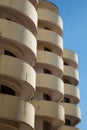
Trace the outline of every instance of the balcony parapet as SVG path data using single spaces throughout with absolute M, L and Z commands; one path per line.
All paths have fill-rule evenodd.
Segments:
M 14 21 L 24 26 L 30 30 L 33 34 L 36 34 L 37 30 L 37 12 L 34 6 L 27 0 L 21 0 L 23 1 L 19 0 L 11 0 L 11 2 L 6 0 L 7 1 L 0 0 L 0 17 L 13 21 Z

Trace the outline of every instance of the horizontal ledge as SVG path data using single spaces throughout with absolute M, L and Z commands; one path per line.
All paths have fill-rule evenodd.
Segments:
M 21 24 L 27 28 L 32 31 L 32 33 L 36 34 L 37 30 L 36 32 L 37 28 L 37 12 L 34 6 L 27 0 L 21 0 L 23 1 L 19 0 L 11 0 L 11 2 L 9 1 L 5 1 L 1 0 L 0 3 L 0 16 L 4 18 L 6 18 L 12 21 L 14 21 L 20 24 Z
M 64 63 L 72 67 L 77 68 L 78 66 L 78 58 L 77 54 L 73 51 L 66 49 L 64 49 L 63 53 L 63 57 Z
M 35 110 L 33 106 L 28 102 L 26 102 L 15 96 L 11 96 L 3 94 L 0 94 L 0 127 L 2 127 L 2 128 L 6 126 L 7 129 L 7 125 L 11 130 L 12 127 L 17 129 L 19 128 L 23 129 L 24 128 L 27 130 L 32 130 L 34 128 L 34 124 Z
M 62 100 L 64 95 L 64 85 L 62 80 L 57 77 L 52 75 L 46 74 L 37 73 L 36 85 L 37 91 L 35 92 L 41 92 L 39 93 L 43 92 L 42 93 L 50 94 L 52 102 L 53 101 L 58 102 Z
M 17 56 L 15 57 L 22 59 L 31 65 L 34 65 L 36 60 L 36 53 L 37 43 L 36 39 L 32 33 L 24 27 L 14 22 L 2 19 L 0 19 L 0 26 L 1 24 L 0 30 L 1 34 L 0 35 L 0 48 L 4 49 L 5 50 L 9 51 L 15 55 Z
M 37 51 L 37 59 L 35 68 L 43 68 L 44 70 L 44 68 L 49 70 L 49 72 L 50 70 L 52 74 L 58 76 L 58 77 L 62 77 L 63 73 L 63 61 L 61 57 L 54 53 L 45 51 Z
M 17 94 L 18 92 L 18 95 L 28 100 L 29 100 L 30 96 L 31 98 L 34 93 L 35 89 L 36 85 L 35 87 L 36 79 L 36 74 L 33 68 L 25 62 L 16 58 L 15 58 L 8 56 L 4 55 L 0 55 L 0 84 L 5 85 L 9 87 L 11 87 L 11 89 L 13 89 Z
M 56 32 L 60 35 L 62 35 L 63 31 L 63 22 L 61 17 L 55 13 L 47 9 L 44 9 L 38 8 L 38 11 L 37 9 L 39 23 L 43 23 L 44 26 L 47 27 Z
M 39 29 L 37 30 L 37 34 L 38 46 L 40 44 L 42 46 L 46 47 L 52 51 L 53 52 L 61 56 L 62 56 L 63 52 L 63 40 L 61 36 L 60 36 L 55 32 L 49 30 L 43 29 Z
M 62 106 L 57 104 L 57 103 L 52 102 L 48 101 L 42 101 L 32 100 L 32 102 L 30 102 L 34 105 L 36 112 L 36 117 L 43 119 L 44 121 L 48 120 L 48 122 L 50 122 L 53 126 L 54 128 L 55 126 L 58 127 L 64 124 L 64 110 Z

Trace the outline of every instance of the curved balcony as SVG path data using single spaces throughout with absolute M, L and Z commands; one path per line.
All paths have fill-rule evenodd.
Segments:
M 61 17 L 59 16 L 55 13 L 54 12 L 47 9 L 44 9 L 38 8 L 37 13 L 38 11 L 39 23 L 39 24 L 43 24 L 45 27 L 50 28 L 50 30 L 57 32 L 59 35 L 62 35 L 63 29 L 63 23 Z
M 17 96 L 21 96 L 24 99 L 29 100 L 32 96 L 34 93 L 35 88 L 36 84 L 36 77 L 35 73 L 36 74 L 33 68 L 29 65 L 23 61 L 16 58 L 15 58 L 8 56 L 4 55 L 0 55 L 0 84 L 8 86 L 12 89 L 17 93 Z
M 65 114 L 66 118 L 70 120 L 71 124 L 71 126 L 74 126 L 80 122 L 81 118 L 80 108 L 73 104 L 67 103 L 62 103 L 62 107 L 63 106 L 65 110 Z
M 38 29 L 38 32 L 37 30 L 38 33 L 37 34 L 38 46 L 39 44 L 44 47 L 48 47 L 51 51 L 61 56 L 62 56 L 63 52 L 63 41 L 61 36 L 60 36 L 55 32 L 43 29 Z
M 78 86 L 79 79 L 79 75 L 78 70 L 73 68 L 69 66 L 66 66 L 65 64 L 64 69 L 64 74 L 63 79 L 65 83 L 71 84 L 76 86 L 77 84 Z
M 13 21 L 14 21 L 20 24 L 25 26 L 27 28 L 33 33 L 36 34 L 37 30 L 36 32 L 37 28 L 37 12 L 34 6 L 27 0 L 21 0 L 23 1 L 19 0 L 11 0 L 11 2 L 9 1 L 5 1 L 1 0 L 0 3 L 0 17 Z
M 48 9 L 56 13 L 57 15 L 58 13 L 58 7 L 53 3 L 49 1 L 39 1 L 39 8 Z
M 72 85 L 66 84 L 64 84 L 64 93 L 65 97 L 69 98 L 70 99 L 70 103 L 77 104 L 80 100 L 80 93 L 79 88 L 76 87 Z
M 34 100 L 31 102 L 34 106 L 36 111 L 36 120 L 39 119 L 43 119 L 41 120 L 46 121 L 52 124 L 52 127 L 56 127 L 57 128 L 64 124 L 64 108 L 60 105 L 57 104 L 57 103 L 46 101 L 38 101 Z
M 11 96 L 2 94 L 0 94 L 0 128 L 5 129 L 3 130 L 7 130 L 7 128 L 11 130 L 23 129 L 30 130 L 34 129 L 34 120 L 35 114 L 34 116 L 35 112 L 34 107 L 28 102 L 26 102 L 15 96 Z
M 76 53 L 70 50 L 64 49 L 63 53 L 63 57 L 64 63 L 72 67 L 77 68 L 78 66 L 78 57 Z
M 70 126 L 63 126 L 63 128 L 62 126 L 60 130 L 80 130 L 80 129 Z
M 60 77 L 62 77 L 63 73 L 63 61 L 61 57 L 51 52 L 43 51 L 38 51 L 37 54 L 37 59 L 35 68 L 37 72 L 38 67 L 39 68 L 45 69 L 43 68 L 50 70 L 53 75 Z
M 64 85 L 62 80 L 57 77 L 52 75 L 44 74 L 37 73 L 37 74 L 36 78 L 37 76 L 36 84 L 37 88 L 36 86 L 37 90 L 36 92 L 40 92 L 41 94 L 41 92 L 45 93 L 50 94 L 52 102 L 53 101 L 58 102 L 62 100 L 64 95 Z
M 33 34 L 24 27 L 20 25 L 15 23 L 16 22 L 12 22 L 2 19 L 0 19 L 0 26 L 1 24 L 0 30 L 1 34 L 0 32 L 0 48 L 2 48 L 3 49 L 11 52 L 15 55 L 17 56 L 15 57 L 22 59 L 28 63 L 33 66 L 35 64 L 36 58 L 36 52 L 37 44 L 36 39 Z

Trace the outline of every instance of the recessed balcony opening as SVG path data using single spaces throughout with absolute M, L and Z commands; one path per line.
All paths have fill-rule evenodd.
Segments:
M 69 64 L 64 61 L 64 65 L 69 66 Z
M 6 18 L 6 20 L 13 21 L 9 18 Z
M 44 69 L 43 72 L 47 74 L 51 74 L 51 71 L 47 69 Z
M 0 87 L 0 93 L 4 94 L 13 95 L 15 96 L 16 95 L 15 91 L 7 86 L 1 84 Z
M 68 80 L 64 78 L 63 77 L 63 82 L 67 84 L 71 84 L 72 83 Z
M 71 124 L 70 120 L 65 118 L 65 125 L 70 126 L 71 126 Z
M 44 29 L 48 30 L 52 30 L 50 28 L 46 27 L 44 27 Z
M 47 94 L 43 94 L 43 99 L 49 101 L 51 101 L 51 97 Z
M 70 99 L 66 97 L 64 97 L 64 102 L 69 103 L 70 103 Z
M 14 57 L 16 57 L 12 52 L 5 50 L 4 49 L 4 54 L 7 55 Z
M 44 50 L 47 51 L 51 52 L 51 50 L 49 48 L 45 47 L 44 46 Z
M 45 121 L 43 121 L 43 130 L 51 130 L 51 124 Z

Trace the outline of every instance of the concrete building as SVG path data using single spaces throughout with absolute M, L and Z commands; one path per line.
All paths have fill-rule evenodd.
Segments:
M 77 68 L 78 68 L 78 57 L 76 53 L 63 47 L 63 41 L 62 37 L 63 29 L 63 23 L 62 19 L 59 15 L 58 7 L 52 3 L 46 0 L 0 0 L 0 130 L 60 130 L 80 130 L 76 126 L 81 120 L 80 110 L 77 104 L 79 103 L 80 97 L 79 90 L 77 86 L 79 81 L 79 76 Z

